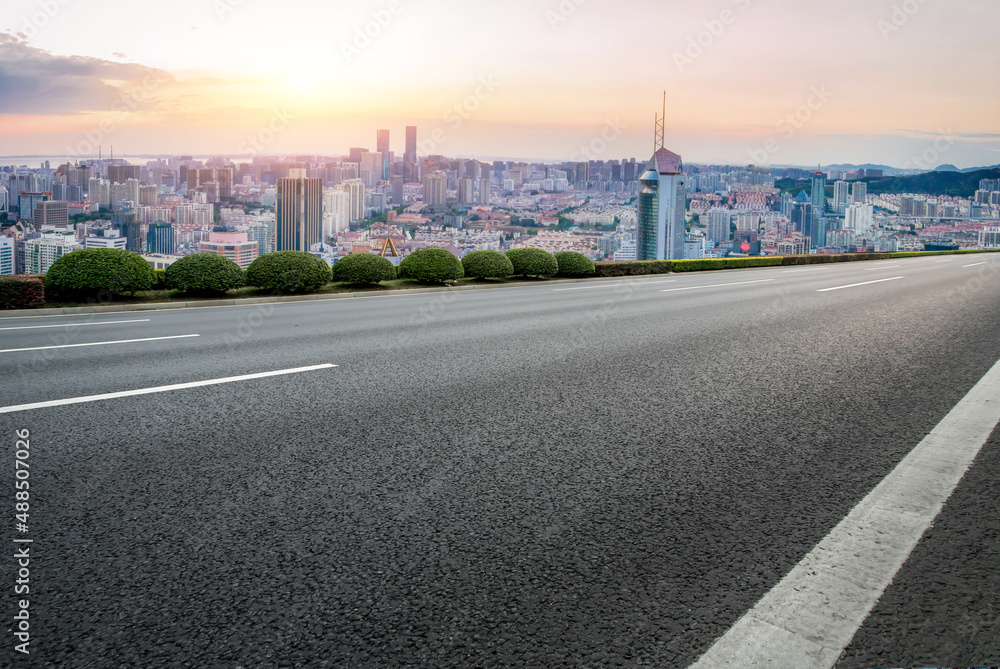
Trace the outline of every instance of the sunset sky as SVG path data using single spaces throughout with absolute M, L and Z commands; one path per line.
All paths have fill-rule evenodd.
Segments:
M 555 160 L 648 157 L 653 145 L 653 119 L 667 90 L 667 145 L 690 162 L 826 165 L 841 162 L 920 166 L 921 157 L 964 167 L 1000 164 L 1000 2 L 979 0 L 840 0 L 831 3 L 794 0 L 613 1 L 595 0 L 464 2 L 437 0 L 367 0 L 320 2 L 301 0 L 176 0 L 166 3 L 83 0 L 5 0 L 0 22 L 0 155 L 88 156 L 99 144 L 120 154 L 342 154 L 354 145 L 374 149 L 376 128 L 390 128 L 394 152 L 403 153 L 403 126 L 418 125 L 422 154 Z

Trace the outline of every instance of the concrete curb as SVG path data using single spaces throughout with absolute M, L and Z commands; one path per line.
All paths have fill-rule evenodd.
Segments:
M 556 285 L 570 283 L 579 283 L 582 279 L 550 279 L 550 280 L 530 282 L 509 282 L 492 285 L 488 284 L 415 288 L 330 294 L 312 294 L 232 299 L 204 300 L 180 302 L 123 304 L 113 304 L 57 308 L 44 308 L 0 311 L 0 318 L 31 317 L 148 311 L 179 309 L 245 306 L 260 304 L 287 303 L 373 297 L 384 297 L 405 295 L 450 292 L 545 285 Z M 618 277 L 597 277 L 585 278 L 589 282 L 618 281 L 664 275 L 637 275 Z

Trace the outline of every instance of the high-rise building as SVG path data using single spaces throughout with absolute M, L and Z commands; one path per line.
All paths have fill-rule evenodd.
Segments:
M 116 203 L 115 210 L 112 215 L 112 224 L 126 240 L 126 250 L 136 253 L 143 253 L 143 246 L 140 231 L 140 224 L 137 218 L 136 210 L 132 202 L 128 201 L 124 201 Z
M 413 166 L 417 164 L 417 126 L 406 126 L 405 131 L 405 144 L 404 163 L 408 166 Z
M 349 193 L 336 188 L 328 188 L 323 190 L 323 228 L 322 232 L 323 240 L 327 240 L 348 229 L 351 217 L 351 198 Z
M 661 147 L 654 154 L 647 168 L 640 177 L 641 190 L 638 198 L 637 260 L 666 260 L 683 259 L 685 232 L 685 199 L 683 167 L 681 156 Z
M 167 222 L 157 222 L 149 225 L 147 235 L 147 253 L 154 254 L 173 255 L 175 252 L 175 237 L 173 228 L 171 224 Z
M 57 200 L 38 201 L 35 205 L 33 223 L 36 228 L 40 230 L 44 227 L 61 227 L 66 228 L 69 224 L 68 211 L 68 202 Z
M 393 175 L 390 180 L 391 184 L 391 202 L 393 206 L 399 206 L 403 204 L 404 196 L 404 182 L 405 180 L 403 175 Z
M 487 178 L 483 178 L 478 181 L 477 195 L 478 199 L 478 204 L 482 206 L 490 206 L 490 199 L 491 181 Z
M 834 186 L 834 194 L 833 203 L 834 211 L 839 214 L 843 214 L 849 203 L 850 195 L 849 186 L 851 185 L 846 181 L 835 181 Z
M 364 183 L 359 179 L 356 178 L 343 181 L 340 185 L 340 189 L 350 195 L 350 223 L 356 223 L 364 220 L 365 214 L 365 190 Z
M 279 251 L 288 250 L 309 251 L 312 245 L 321 241 L 322 231 L 322 179 L 314 178 L 307 178 L 305 169 L 290 169 L 288 178 L 278 179 L 276 193 L 276 236 L 275 249 Z
M 52 199 L 52 193 L 47 191 L 43 192 L 27 191 L 17 191 L 18 208 L 20 219 L 32 221 L 38 203 Z
M 432 205 L 442 205 L 446 203 L 447 197 L 447 176 L 445 172 L 438 170 L 423 178 L 423 200 L 425 204 Z
M 219 186 L 219 198 L 222 200 L 230 200 L 233 196 L 233 172 L 232 168 L 221 168 L 217 170 L 216 176 Z
M 76 240 L 74 231 L 69 230 L 42 232 L 38 238 L 26 239 L 20 243 L 24 245 L 24 261 L 23 274 L 45 274 L 56 260 L 69 253 L 82 248 L 81 244 Z
M 817 208 L 823 213 L 826 209 L 826 177 L 822 172 L 818 171 L 812 176 L 811 187 L 811 197 L 810 199 L 812 206 Z
M 5 275 L 14 275 L 14 270 L 15 240 L 11 237 L 0 235 L 0 276 Z
M 731 226 L 732 212 L 727 209 L 714 208 L 706 212 L 702 216 L 702 221 L 707 225 L 707 238 L 716 243 L 721 243 L 726 242 L 730 239 L 731 233 Z
M 816 208 L 803 189 L 792 203 L 790 218 L 795 231 L 801 232 L 803 236 L 811 237 L 814 211 Z
M 845 210 L 844 229 L 853 230 L 860 235 L 865 234 L 873 227 L 873 205 L 860 203 L 848 206 Z
M 110 185 L 107 180 L 96 178 L 91 178 L 88 183 L 88 200 L 99 204 L 101 209 L 110 209 Z
M 247 269 L 252 262 L 258 258 L 258 246 L 257 241 L 248 239 L 248 233 L 238 232 L 216 232 L 212 231 L 209 235 L 207 240 L 203 239 L 199 244 L 199 252 L 216 254 L 231 260 L 243 269 Z
M 867 182 L 855 181 L 851 183 L 850 190 L 850 203 L 865 203 L 867 196 Z
M 381 156 L 381 170 L 379 179 L 385 181 L 389 179 L 390 155 L 390 131 L 386 129 L 377 130 L 377 137 L 376 150 Z
M 109 165 L 107 169 L 107 177 L 111 184 L 124 184 L 127 180 L 132 179 L 139 181 L 141 177 L 140 167 L 135 165 Z
M 466 176 L 458 179 L 457 200 L 459 204 L 473 204 L 475 200 L 474 180 L 470 177 Z
M 157 204 L 158 192 L 158 188 L 155 186 L 140 186 L 140 197 L 139 204 L 145 206 L 151 206 Z

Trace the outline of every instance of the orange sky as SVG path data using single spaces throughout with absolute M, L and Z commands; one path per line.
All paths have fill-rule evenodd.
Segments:
M 421 0 L 321 4 L 300 0 L 182 0 L 161 7 L 153 19 L 146 5 L 53 0 L 47 13 L 37 1 L 7 0 L 0 33 L 0 90 L 14 92 L 0 96 L 0 155 L 85 155 L 90 148 L 114 145 L 117 153 L 246 154 L 247 146 L 271 154 L 310 153 L 339 155 L 352 146 L 373 147 L 376 128 L 390 128 L 393 151 L 401 152 L 404 125 L 418 125 L 423 152 L 476 156 L 549 159 L 646 157 L 652 145 L 652 121 L 664 89 L 668 90 L 668 144 L 691 162 L 757 162 L 761 164 L 882 163 L 900 166 L 925 153 L 939 134 L 948 138 L 939 162 L 968 166 L 1000 163 L 1000 54 L 992 35 L 1000 17 L 1000 3 L 860 0 L 825 3 L 748 0 L 710 0 L 701 3 L 576 0 L 479 4 Z

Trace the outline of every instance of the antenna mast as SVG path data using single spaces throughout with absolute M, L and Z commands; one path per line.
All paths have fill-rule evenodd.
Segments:
M 654 152 L 664 148 L 665 132 L 665 115 L 666 91 L 664 91 L 663 98 L 663 107 L 662 116 L 656 117 L 655 125 Z

